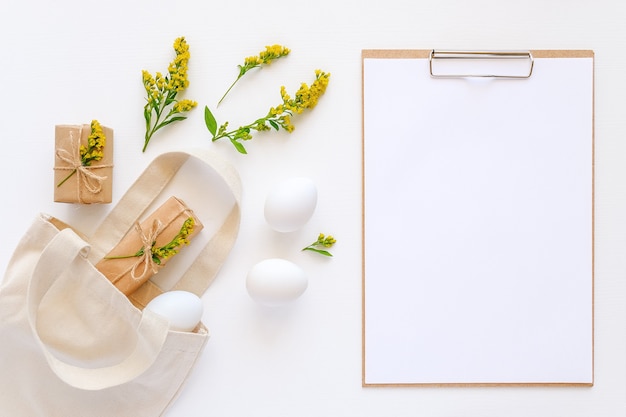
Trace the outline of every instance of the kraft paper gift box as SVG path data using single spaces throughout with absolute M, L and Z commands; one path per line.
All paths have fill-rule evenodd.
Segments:
M 130 230 L 114 248 L 101 260 L 94 266 L 104 275 L 124 294 L 129 295 L 155 274 L 176 254 L 155 261 L 153 254 L 158 254 L 159 249 L 170 243 L 180 232 L 184 224 L 189 218 L 193 218 L 193 228 L 186 238 L 187 243 L 204 227 L 190 208 L 187 207 L 183 201 L 175 197 L 171 197 L 143 221 Z M 176 251 L 182 250 L 185 245 L 175 246 Z M 151 250 L 146 250 L 147 246 Z
M 113 129 L 103 126 L 102 127 L 105 138 L 105 144 L 102 148 L 103 156 L 101 160 L 91 162 L 88 166 L 82 165 L 80 150 L 81 145 L 88 146 L 88 138 L 91 133 L 91 124 L 81 125 L 55 125 L 55 152 L 54 175 L 54 202 L 87 204 L 102 203 L 110 203 L 112 199 L 113 144 L 114 134 Z

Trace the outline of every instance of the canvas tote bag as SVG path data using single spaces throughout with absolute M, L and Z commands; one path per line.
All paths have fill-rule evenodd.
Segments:
M 121 239 L 189 158 L 196 158 L 212 167 L 233 193 L 234 203 L 229 215 L 173 289 L 187 290 L 201 296 L 217 273 L 235 241 L 239 229 L 241 186 L 237 172 L 229 164 L 208 151 L 168 153 L 158 156 L 146 169 L 92 235 L 89 240 L 55 218 L 44 215 L 37 217 L 19 243 L 8 265 L 0 291 L 0 417 L 120 417 L 161 416 L 176 397 L 208 339 L 208 330 L 201 324 L 196 332 L 169 331 L 167 320 L 149 311 L 138 308 L 163 291 L 150 280 L 138 290 L 134 304 L 111 284 L 93 265 Z

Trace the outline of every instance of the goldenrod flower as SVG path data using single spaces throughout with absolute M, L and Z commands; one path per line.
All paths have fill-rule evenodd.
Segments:
M 161 247 L 154 247 L 151 249 L 154 261 L 158 264 L 164 259 L 172 256 L 178 253 L 179 248 L 189 244 L 189 236 L 193 231 L 195 224 L 193 217 L 189 217 L 184 222 L 179 232 L 168 244 Z
M 285 128 L 290 134 L 295 128 L 291 123 L 291 116 L 288 114 L 283 114 L 279 119 L 279 124 Z
M 249 68 L 255 67 L 261 64 L 261 61 L 259 57 L 257 56 L 253 56 L 251 57 L 246 57 L 244 60 L 244 67 L 251 67 Z
M 237 77 L 227 90 L 219 101 L 218 106 L 224 99 L 229 92 L 239 80 L 241 78 L 250 70 L 261 66 L 262 65 L 268 65 L 275 60 L 286 56 L 290 53 L 290 49 L 280 45 L 274 45 L 270 46 L 266 46 L 264 51 L 261 51 L 258 56 L 245 57 L 243 65 L 238 65 L 239 73 Z
M 178 113 L 190 111 L 193 108 L 197 106 L 197 102 L 196 102 L 192 100 L 185 99 L 175 103 L 173 107 L 173 113 Z
M 311 251 L 327 256 L 332 257 L 333 255 L 328 251 L 323 248 L 330 248 L 336 243 L 336 239 L 330 235 L 326 236 L 322 233 L 320 233 L 317 240 L 308 246 L 302 249 L 302 251 Z
M 324 93 L 327 87 L 330 74 L 323 72 L 320 70 L 316 70 L 316 78 L 310 87 L 306 84 L 302 82 L 300 89 L 296 92 L 294 100 L 289 97 L 282 87 L 281 91 L 281 95 L 283 99 L 285 107 L 289 110 L 297 113 L 301 113 L 306 109 L 311 109 L 315 107 L 319 99 Z
M 103 149 L 106 143 L 106 137 L 100 124 L 97 120 L 92 120 L 90 134 L 87 139 L 87 146 L 81 144 L 79 148 L 79 152 L 81 160 L 81 164 L 84 166 L 90 166 L 93 161 L 100 161 L 104 156 Z M 58 188 L 69 179 L 69 178 L 76 173 L 77 169 L 73 169 L 67 177 L 57 184 Z
M 270 108 L 266 116 L 258 119 L 248 125 L 242 126 L 235 130 L 227 131 L 228 121 L 218 127 L 217 123 L 213 115 L 207 105 L 205 108 L 205 124 L 213 136 L 212 141 L 227 137 L 239 152 L 245 154 L 247 153 L 241 141 L 252 139 L 251 130 L 262 131 L 274 129 L 278 131 L 281 127 L 291 134 L 295 128 L 291 120 L 292 114 L 299 114 L 308 109 L 313 109 L 317 104 L 321 96 L 325 93 L 329 80 L 330 74 L 319 70 L 315 70 L 316 77 L 313 83 L 309 86 L 305 83 L 301 84 L 293 99 L 286 91 L 284 85 L 280 89 L 280 94 L 283 102 L 277 106 Z
M 266 46 L 265 51 L 260 51 L 258 59 L 261 64 L 270 64 L 274 60 L 286 56 L 290 53 L 290 49 L 280 45 L 274 45 L 270 46 Z
M 96 120 L 91 121 L 91 132 L 88 138 L 88 142 L 87 147 L 81 144 L 80 151 L 81 158 L 83 166 L 89 166 L 92 161 L 100 161 L 103 157 L 103 152 L 102 148 L 106 145 L 106 138 L 100 123 Z
M 148 72 L 143 69 L 142 74 L 143 83 L 147 94 L 144 109 L 144 117 L 146 121 L 146 130 L 143 151 L 145 151 L 152 136 L 159 129 L 169 124 L 186 119 L 186 116 L 178 115 L 187 112 L 197 106 L 197 102 L 190 100 L 176 100 L 177 94 L 187 88 L 189 84 L 187 77 L 189 56 L 190 58 L 189 47 L 184 37 L 179 37 L 174 42 L 173 47 L 177 57 L 169 64 L 167 76 L 157 71 L 154 77 Z M 156 116 L 153 121 L 153 115 Z

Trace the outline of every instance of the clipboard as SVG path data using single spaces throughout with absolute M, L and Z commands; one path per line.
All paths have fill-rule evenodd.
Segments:
M 593 386 L 593 360 L 594 68 L 594 52 L 587 50 L 541 50 L 504 52 L 413 50 L 363 50 L 363 169 L 362 386 L 475 386 L 524 385 Z

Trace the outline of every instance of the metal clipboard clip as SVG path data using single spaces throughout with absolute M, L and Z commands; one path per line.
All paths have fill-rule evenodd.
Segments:
M 432 50 L 429 55 L 429 65 L 431 78 L 512 78 L 523 79 L 531 77 L 534 64 L 534 60 L 531 51 L 466 51 Z

